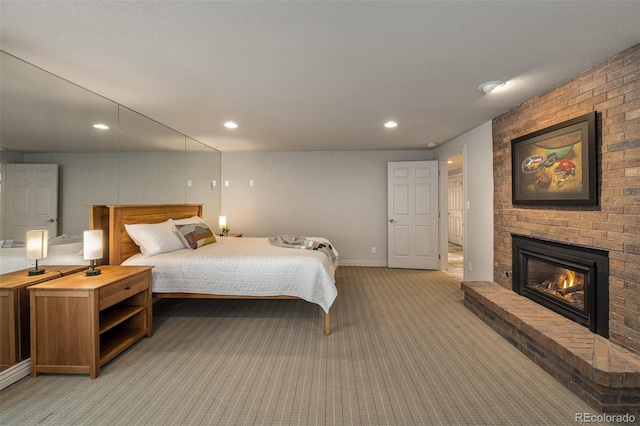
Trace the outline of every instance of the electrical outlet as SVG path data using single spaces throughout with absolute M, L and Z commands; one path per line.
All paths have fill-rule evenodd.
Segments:
M 468 271 L 472 271 L 473 270 L 472 267 L 472 263 L 470 262 L 468 262 Z
M 224 186 L 227 187 L 229 187 L 229 180 L 225 180 L 224 182 Z
M 254 186 L 254 180 L 250 179 L 252 180 L 249 180 L 249 186 L 252 187 Z
M 376 254 L 377 250 L 375 246 L 374 246 L 372 247 L 371 248 L 371 252 L 372 254 Z
M 193 180 L 189 179 L 187 181 L 187 187 L 191 187 L 192 185 L 192 181 Z
M 217 180 L 212 180 L 211 183 L 211 189 L 214 190 L 215 190 L 217 182 L 215 181 Z

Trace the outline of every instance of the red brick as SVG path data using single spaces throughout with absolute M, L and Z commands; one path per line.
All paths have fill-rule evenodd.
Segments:
M 638 99 L 628 102 L 620 102 L 619 104 L 613 105 L 608 104 L 609 101 L 602 103 L 608 105 L 607 109 L 607 113 L 614 114 L 624 113 L 640 108 L 640 99 Z M 611 101 L 619 99 L 619 97 L 611 100 Z
M 603 94 L 598 97 L 595 97 L 591 100 L 598 102 L 594 106 L 595 111 L 602 111 L 607 110 L 620 105 L 624 104 L 624 96 L 620 95 L 616 97 L 610 98 L 606 96 L 608 94 Z M 610 113 L 615 114 L 615 110 Z
M 624 84 L 624 78 L 620 78 L 608 81 L 607 83 L 594 89 L 592 93 L 594 97 L 602 93 L 606 93 L 610 96 L 614 97 L 618 95 L 614 95 L 615 91 L 614 89 L 618 88 Z
M 639 70 L 639 66 L 640 62 L 631 62 L 620 68 L 614 70 L 606 77 L 609 79 L 616 79 L 620 77 L 624 77 L 633 74 Z
M 579 92 L 581 93 L 592 90 L 607 83 L 607 76 L 603 76 L 599 77 L 593 80 L 590 74 L 587 79 L 585 76 L 584 81 L 578 83 L 579 85 Z M 623 73 L 623 75 L 629 74 L 631 71 Z M 620 72 L 620 70 L 616 70 L 616 72 Z
M 626 103 L 627 102 L 640 98 L 640 88 L 632 91 L 630 91 L 624 95 L 624 99 Z M 637 82 L 639 81 L 635 82 L 633 83 L 635 84 L 639 83 Z
M 636 109 L 628 112 L 625 115 L 625 120 L 626 120 L 625 124 L 628 125 L 630 124 L 627 122 L 634 120 L 638 118 L 640 118 L 640 109 Z

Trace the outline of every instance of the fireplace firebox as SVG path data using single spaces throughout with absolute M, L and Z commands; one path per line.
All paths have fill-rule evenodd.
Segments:
M 570 319 L 583 325 L 593 332 L 608 338 L 608 307 L 609 303 L 608 290 L 609 263 L 608 252 L 600 250 L 512 234 L 513 270 L 513 290 L 518 293 Z

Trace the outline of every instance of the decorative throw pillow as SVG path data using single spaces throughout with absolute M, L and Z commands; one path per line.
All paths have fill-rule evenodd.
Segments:
M 135 244 L 139 246 L 142 253 L 146 255 L 151 256 L 162 253 L 169 252 L 184 248 L 184 244 L 175 231 L 175 225 L 169 220 L 164 222 L 152 224 L 125 224 L 125 229 Z
M 197 223 L 182 225 L 175 225 L 178 231 L 178 235 L 181 239 L 185 246 L 191 249 L 195 249 L 216 242 L 216 239 L 214 234 L 204 221 L 199 223 Z
M 172 219 L 174 224 L 177 225 L 195 224 L 196 223 L 204 222 L 202 218 L 198 216 L 191 216 L 193 217 L 182 219 Z

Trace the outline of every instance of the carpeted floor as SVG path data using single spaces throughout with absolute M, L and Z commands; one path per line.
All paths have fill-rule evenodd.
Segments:
M 26 378 L 0 392 L 0 425 L 50 424 L 131 424 L 330 425 L 416 425 L 446 424 L 481 425 L 573 425 L 575 413 L 594 412 L 464 308 L 459 282 L 444 272 L 351 267 L 339 267 L 337 275 L 339 295 L 332 309 L 333 335 L 324 336 L 322 309 L 304 301 L 198 300 L 176 300 L 154 309 L 154 337 L 141 341 L 102 368 L 102 375 L 94 380 L 78 375 L 42 375 L 35 379 Z

